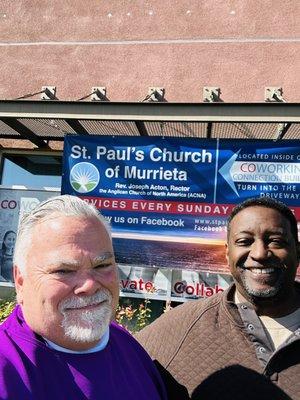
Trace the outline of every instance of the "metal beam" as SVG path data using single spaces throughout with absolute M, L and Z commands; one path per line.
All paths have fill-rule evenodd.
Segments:
M 206 132 L 206 137 L 207 139 L 211 139 L 212 129 L 212 124 L 213 126 L 212 122 L 208 122 Z
M 42 148 L 49 148 L 46 142 L 39 137 L 32 131 L 26 126 L 16 119 L 16 118 L 9 117 L 11 118 L 7 118 L 5 117 L 0 119 L 7 125 L 20 134 L 22 139 L 27 139 L 36 145 L 37 147 Z
M 0 118 L 6 117 L 13 118 L 36 118 L 89 120 L 150 121 L 207 122 L 286 122 L 295 122 L 300 123 L 300 103 L 294 103 L 178 103 L 153 103 L 89 102 L 44 101 L 22 100 L 0 100 Z
M 145 125 L 143 121 L 135 121 L 135 124 L 139 132 L 140 136 L 149 136 L 148 132 Z
M 83 135 L 89 135 L 89 133 L 80 123 L 77 119 L 69 119 L 66 121 L 71 128 L 78 134 Z

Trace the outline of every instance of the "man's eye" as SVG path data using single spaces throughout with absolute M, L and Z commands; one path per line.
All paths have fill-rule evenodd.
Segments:
M 103 263 L 101 264 L 100 264 L 94 267 L 94 269 L 99 270 L 107 268 L 111 266 L 113 264 L 111 263 Z
M 249 246 L 251 244 L 251 240 L 249 239 L 243 238 L 245 239 L 239 239 L 236 241 L 236 245 L 241 246 Z
M 60 270 L 56 270 L 52 272 L 52 273 L 60 275 L 66 275 L 71 273 L 72 271 L 73 270 L 63 269 L 58 269 Z
M 282 238 L 270 238 L 270 243 L 276 246 L 280 247 L 285 246 L 287 242 Z

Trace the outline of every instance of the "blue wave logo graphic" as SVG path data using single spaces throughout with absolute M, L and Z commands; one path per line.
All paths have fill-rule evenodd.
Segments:
M 98 184 L 100 180 L 99 170 L 92 164 L 87 162 L 82 162 L 73 166 L 70 172 L 70 183 L 72 187 L 76 192 L 81 193 L 86 193 L 90 192 L 95 189 Z

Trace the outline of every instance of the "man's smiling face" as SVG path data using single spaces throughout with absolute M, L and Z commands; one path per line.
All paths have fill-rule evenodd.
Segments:
M 234 216 L 230 224 L 226 254 L 227 261 L 239 292 L 245 299 L 253 303 L 260 300 L 269 298 L 278 299 L 293 293 L 294 281 L 298 264 L 298 255 L 297 244 L 291 232 L 290 222 L 278 211 L 274 209 L 261 206 L 251 206 L 244 209 Z
M 39 222 L 33 227 L 31 239 L 26 260 L 26 269 L 22 275 L 17 267 L 15 273 L 15 280 L 18 299 L 22 306 L 24 316 L 27 323 L 34 332 L 59 345 L 74 350 L 84 350 L 92 347 L 97 343 L 107 328 L 118 301 L 118 277 L 111 240 L 107 231 L 103 224 L 94 218 L 67 216 L 60 214 L 54 215 Z

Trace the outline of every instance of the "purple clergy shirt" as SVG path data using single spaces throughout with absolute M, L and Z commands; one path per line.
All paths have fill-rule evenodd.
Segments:
M 106 348 L 99 352 L 87 354 L 71 354 L 50 349 L 39 336 L 34 333 L 25 322 L 20 306 L 16 306 L 15 310 L 0 327 L 0 400 L 7 400 L 118 400 L 167 400 L 165 389 L 159 374 L 147 353 L 128 332 L 115 323 L 110 324 L 110 338 Z

